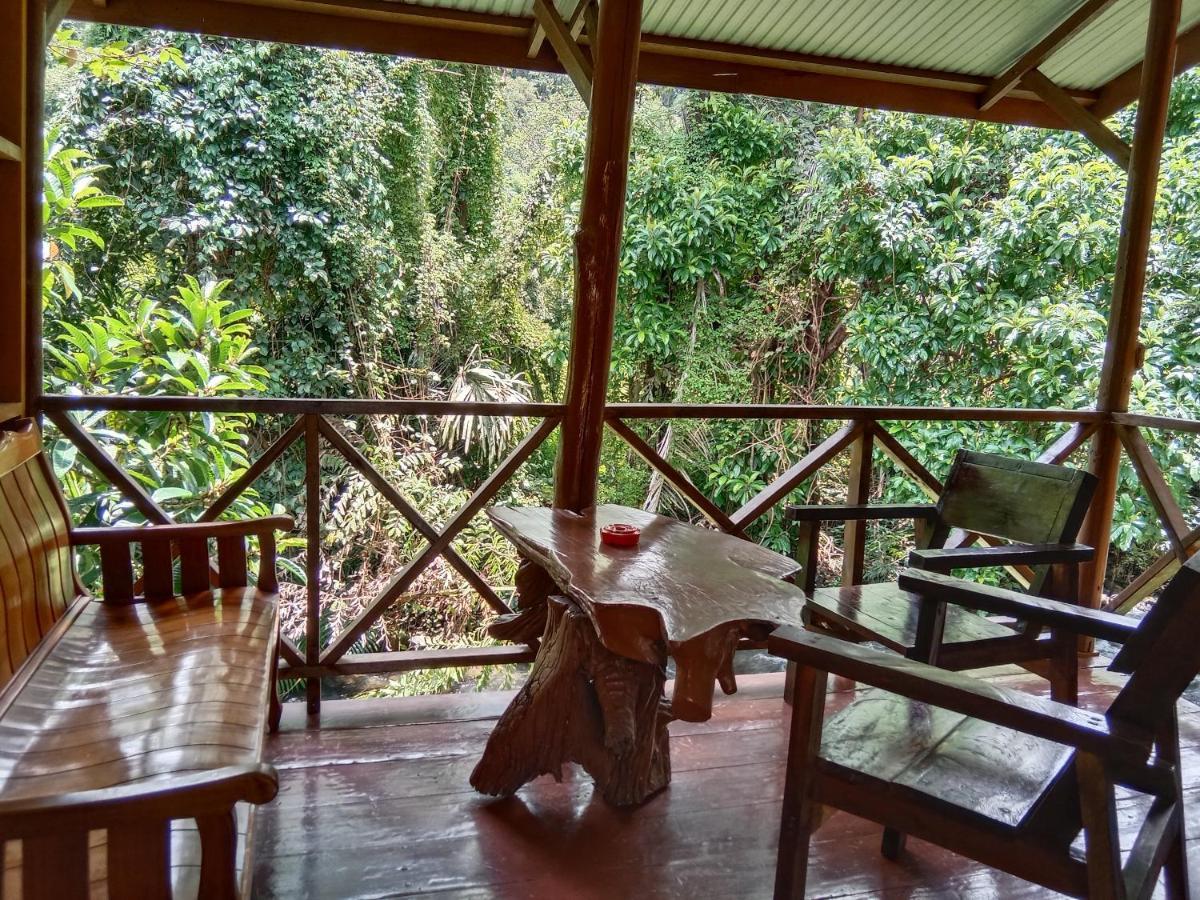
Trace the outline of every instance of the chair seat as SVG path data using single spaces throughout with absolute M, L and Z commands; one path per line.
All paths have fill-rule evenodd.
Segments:
M 844 708 L 824 723 L 820 759 L 857 773 L 855 777 L 881 782 L 881 789 L 913 790 L 949 805 L 966 816 L 983 819 L 1001 827 L 1016 828 L 1029 816 L 1051 783 L 1070 762 L 1073 751 L 1068 747 L 877 689 L 864 689 Z
M 817 589 L 806 605 L 806 612 L 820 623 L 850 632 L 859 639 L 873 641 L 905 655 L 915 646 L 919 608 L 919 595 L 903 590 L 895 583 L 873 584 Z M 999 638 L 1012 638 L 1018 634 L 1014 629 L 965 608 L 950 604 L 947 609 L 942 646 Z
M 78 615 L 25 679 L 15 679 L 0 698 L 0 799 L 12 801 L 140 783 L 167 782 L 176 774 L 232 766 L 257 766 L 266 726 L 268 691 L 272 690 L 271 646 L 277 625 L 277 597 L 251 588 L 233 588 L 162 600 L 122 604 L 83 599 Z

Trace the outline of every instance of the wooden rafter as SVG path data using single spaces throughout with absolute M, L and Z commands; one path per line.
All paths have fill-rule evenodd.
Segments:
M 1024 76 L 1038 67 L 1058 49 L 1109 7 L 1116 0 L 1088 0 L 1078 8 L 1002 73 L 993 79 L 981 96 L 979 104 L 981 110 L 988 110 L 1016 87 Z
M 46 4 L 46 36 L 47 40 L 51 37 L 61 24 L 72 4 L 73 0 L 49 0 Z
M 544 50 L 533 58 L 528 58 L 532 18 L 487 15 L 376 0 L 188 0 L 111 0 L 103 9 L 86 0 L 75 0 L 69 16 L 83 20 L 451 61 L 543 71 L 564 71 L 555 55 Z M 977 101 L 991 79 L 957 73 L 880 64 L 645 34 L 641 41 L 638 77 L 643 82 L 683 88 L 741 93 L 1054 128 L 1066 127 L 1061 117 L 1040 100 L 1019 89 L 983 112 Z M 1070 92 L 1075 99 L 1087 103 L 1095 100 L 1094 92 Z
M 570 16 L 566 21 L 567 27 L 573 40 L 578 41 L 583 31 L 585 24 L 585 10 L 595 0 L 576 0 L 576 4 Z M 540 52 L 546 36 L 546 32 L 540 21 L 536 20 L 531 29 L 529 48 L 526 55 L 530 58 L 536 57 Z
M 568 25 L 563 20 L 552 0 L 534 0 L 534 15 L 564 69 L 579 92 L 586 106 L 590 108 L 592 91 L 592 61 L 572 34 Z
M 1098 148 L 1123 169 L 1128 171 L 1132 149 L 1104 123 L 1038 70 L 1034 69 L 1025 74 L 1022 81 L 1042 97 L 1044 101 L 1075 129 L 1086 135 Z

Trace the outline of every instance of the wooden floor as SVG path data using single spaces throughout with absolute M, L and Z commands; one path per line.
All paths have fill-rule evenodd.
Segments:
M 269 752 L 282 777 L 279 797 L 261 811 L 256 840 L 256 897 L 337 898 L 416 896 L 487 898 L 769 898 L 773 877 L 785 747 L 781 675 L 741 676 L 739 694 L 719 701 L 710 723 L 671 725 L 674 778 L 670 788 L 638 810 L 620 812 L 593 798 L 589 780 L 571 771 L 562 785 L 543 777 L 506 802 L 487 799 L 472 792 L 467 779 L 495 719 L 512 695 L 500 693 L 325 703 L 320 730 L 306 725 L 300 705 L 289 705 L 281 734 L 269 740 Z M 1047 897 L 1051 893 L 914 840 L 901 863 L 886 862 L 878 853 L 879 827 L 839 812 L 815 836 L 809 892 L 810 897 Z M 1189 834 L 1200 835 L 1200 708 L 1184 701 L 1181 720 Z M 1121 680 L 1103 669 L 1086 667 L 1081 679 L 1081 705 L 1103 709 Z M 1040 692 L 1045 682 L 1014 669 L 996 669 L 987 677 Z M 1123 809 L 1123 828 L 1130 837 L 1139 817 L 1135 804 Z M 1200 883 L 1200 847 L 1192 841 L 1192 885 Z

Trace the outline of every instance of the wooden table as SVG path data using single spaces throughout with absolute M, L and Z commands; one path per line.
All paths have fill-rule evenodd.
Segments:
M 710 717 L 715 682 L 728 694 L 736 691 L 732 655 L 742 639 L 760 641 L 779 624 L 800 625 L 804 593 L 788 581 L 800 568 L 794 561 L 751 542 L 632 508 L 605 505 L 583 514 L 545 508 L 496 507 L 488 512 L 495 527 L 516 545 L 523 559 L 517 578 L 518 612 L 495 621 L 489 632 L 505 640 L 541 642 L 529 678 L 499 722 L 470 781 L 482 793 L 507 796 L 540 774 L 560 775 L 562 763 L 575 761 L 591 774 L 604 798 L 617 805 L 638 804 L 670 783 L 670 766 L 666 726 L 673 718 L 702 723 Z M 616 548 L 600 544 L 599 528 L 619 521 L 641 527 L 641 541 L 636 548 Z M 676 679 L 670 703 L 663 698 L 668 654 L 676 660 Z

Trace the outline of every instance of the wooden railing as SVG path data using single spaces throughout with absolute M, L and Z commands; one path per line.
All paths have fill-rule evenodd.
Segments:
M 85 458 L 151 522 L 168 523 L 173 519 L 76 420 L 72 412 L 95 411 L 273 414 L 293 419 L 284 431 L 200 516 L 201 521 L 214 521 L 295 443 L 303 442 L 305 461 L 305 521 L 307 584 L 304 648 L 284 640 L 281 677 L 304 678 L 309 709 L 318 710 L 322 677 L 522 662 L 532 659 L 534 646 L 468 648 L 372 653 L 351 652 L 367 630 L 398 602 L 435 559 L 442 558 L 499 614 L 512 611 L 491 585 L 451 545 L 553 431 L 565 412 L 561 404 L 505 404 L 399 400 L 395 401 L 104 396 L 46 396 L 41 404 L 45 414 L 79 449 Z M 607 426 L 715 527 L 739 536 L 842 453 L 849 451 L 847 503 L 866 502 L 877 449 L 932 498 L 940 494 L 942 483 L 898 440 L 885 423 L 907 421 L 1011 422 L 1066 426 L 1037 458 L 1044 462 L 1060 464 L 1085 445 L 1100 427 L 1115 428 L 1172 547 L 1107 604 L 1110 609 L 1127 609 L 1157 589 L 1200 544 L 1200 530 L 1190 528 L 1146 442 L 1142 429 L 1200 434 L 1200 422 L 1136 414 L 1106 414 L 1088 410 L 742 405 L 612 404 L 607 408 Z M 531 417 L 540 421 L 441 529 L 435 527 L 382 475 L 329 417 L 358 415 Z M 323 446 L 341 456 L 425 539 L 425 547 L 391 578 L 355 618 L 323 644 L 319 630 L 323 600 L 320 581 L 321 533 L 320 463 Z M 839 423 L 836 429 L 736 511 L 727 514 L 630 426 L 632 421 L 673 419 L 819 420 Z M 866 522 L 846 523 L 842 578 L 850 584 L 863 579 Z M 963 533 L 954 538 L 959 546 L 979 539 Z
M 483 647 L 371 653 L 350 652 L 357 642 L 439 557 L 447 561 L 496 613 L 513 612 L 487 581 L 451 546 L 454 540 L 556 428 L 563 409 L 555 404 L 466 403 L 404 400 L 389 401 L 103 396 L 92 397 L 44 396 L 42 410 L 97 471 L 137 508 L 148 521 L 161 524 L 175 520 L 76 420 L 72 411 L 95 411 L 274 414 L 293 419 L 280 436 L 199 515 L 199 521 L 215 521 L 294 444 L 302 442 L 304 449 L 304 504 L 306 588 L 305 634 L 302 649 L 289 639 L 282 638 L 280 678 L 304 678 L 309 711 L 319 712 L 321 678 L 326 677 L 524 662 L 533 659 L 533 647 Z M 393 486 L 328 416 L 394 415 L 531 417 L 541 420 L 484 481 L 441 529 L 435 527 Z M 320 629 L 323 600 L 320 575 L 322 514 L 320 490 L 322 444 L 341 456 L 425 539 L 425 545 L 344 628 L 323 645 Z

